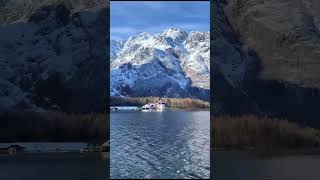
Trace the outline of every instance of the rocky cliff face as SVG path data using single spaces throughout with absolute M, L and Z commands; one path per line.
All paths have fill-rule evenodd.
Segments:
M 320 7 L 318 1 L 306 0 L 283 0 L 279 1 L 273 0 L 268 1 L 260 0 L 215 0 L 212 8 L 216 17 L 214 25 L 214 35 L 212 45 L 213 52 L 211 57 L 214 59 L 213 67 L 216 71 L 212 70 L 215 75 L 221 78 L 212 78 L 213 82 L 213 86 L 216 86 L 217 92 L 213 91 L 221 105 L 222 110 L 234 113 L 252 112 L 264 115 L 265 114 L 274 116 L 291 118 L 306 124 L 319 126 L 320 124 L 317 120 L 320 116 L 317 109 L 320 104 L 320 63 L 319 59 L 320 53 L 319 11 Z M 234 69 L 242 69 L 241 73 L 236 76 L 240 79 L 235 83 L 236 78 L 229 78 L 234 70 L 229 71 L 225 69 L 225 64 L 234 65 Z M 230 96 L 226 96 L 225 92 L 229 92 L 233 95 L 232 98 L 241 99 L 241 104 L 245 104 L 245 108 L 239 109 L 240 104 L 235 100 L 230 99 Z M 219 84 L 225 84 L 223 87 Z
M 53 109 L 65 111 L 103 111 L 105 108 L 108 76 L 107 69 L 108 46 L 109 36 L 108 25 L 109 19 L 107 15 L 108 9 L 108 2 L 103 1 L 67 0 L 35 0 L 31 1 L 23 0 L 1 0 L 0 5 L 1 22 L 0 29 L 0 111 L 23 109 L 31 109 L 36 110 L 49 109 Z
M 209 100 L 210 70 L 210 32 L 187 32 L 182 29 L 176 28 L 170 28 L 159 34 L 152 35 L 146 32 L 135 36 L 132 36 L 126 40 L 116 41 L 111 41 L 111 73 L 110 96 L 156 96 L 179 97 L 189 97 Z
M 236 33 L 240 35 L 239 40 L 256 52 L 261 60 L 261 64 L 263 68 L 260 75 L 262 79 L 283 81 L 305 87 L 320 87 L 320 34 L 319 30 L 320 24 L 318 20 L 319 15 L 316 7 L 320 8 L 318 1 L 304 0 L 284 1 L 286 0 L 279 1 L 273 0 L 269 1 L 257 0 L 230 0 L 225 8 L 226 15 Z

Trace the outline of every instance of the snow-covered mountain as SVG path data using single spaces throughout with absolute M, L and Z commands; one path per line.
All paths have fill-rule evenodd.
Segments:
M 154 35 L 144 32 L 138 35 L 129 37 L 127 40 L 111 40 L 110 47 L 111 65 L 110 96 L 158 96 L 181 97 L 195 97 L 205 99 L 209 97 L 210 79 L 210 32 L 196 32 L 198 31 L 186 32 L 185 30 L 177 28 L 171 28 Z
M 109 34 L 107 29 L 109 21 L 107 14 L 109 7 L 107 1 L 97 0 L 88 1 L 86 0 L 39 0 L 35 1 L 21 0 L 0 0 L 0 112 L 5 111 L 12 111 L 29 109 L 32 110 L 59 110 L 67 112 L 81 112 L 104 111 L 107 97 L 107 88 L 106 83 L 109 78 L 106 70 L 109 45 Z

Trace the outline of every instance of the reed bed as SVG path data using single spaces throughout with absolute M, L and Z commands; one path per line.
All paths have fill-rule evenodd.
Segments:
M 269 118 L 267 117 L 259 118 L 253 115 L 245 115 L 243 116 L 225 116 L 211 117 L 211 121 L 213 144 L 214 148 L 228 148 L 232 149 L 251 148 L 261 148 L 265 149 L 267 148 L 271 149 L 282 148 L 320 148 L 320 130 L 309 127 L 300 127 L 297 123 L 289 121 L 285 119 Z
M 85 114 L 81 113 L 68 113 L 53 111 L 45 112 L 23 111 L 17 112 L 4 112 L 0 113 L 0 142 L 7 142 L 46 141 L 51 141 L 58 142 L 63 141 L 67 142 L 74 141 L 83 141 L 97 143 L 105 142 L 109 129 L 108 116 L 104 114 L 94 113 Z

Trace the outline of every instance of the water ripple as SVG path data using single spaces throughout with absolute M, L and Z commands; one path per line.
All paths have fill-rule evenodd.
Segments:
M 149 112 L 145 113 L 139 112 L 117 112 L 111 114 L 111 147 L 110 151 L 111 161 L 110 173 L 112 178 L 174 178 L 201 179 L 210 177 L 210 124 L 208 111 L 184 111 L 178 112 L 167 111 L 165 112 Z

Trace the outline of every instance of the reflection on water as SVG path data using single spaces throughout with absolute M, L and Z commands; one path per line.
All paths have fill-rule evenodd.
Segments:
M 203 178 L 210 178 L 210 140 L 209 111 L 175 111 L 153 112 L 126 112 L 117 112 L 111 113 L 111 127 L 110 131 L 111 135 L 110 146 L 110 172 L 111 178 Z
M 320 166 L 320 156 L 303 155 L 297 156 L 283 156 L 263 157 L 256 155 L 254 151 L 228 151 L 218 150 L 220 151 L 213 151 L 214 177 L 215 180 L 262 180 L 266 179 L 271 180 L 320 180 L 319 164 Z
M 16 142 L 14 143 L 0 143 L 0 148 L 4 148 L 8 147 L 12 145 L 18 145 L 24 148 L 24 151 L 27 153 L 38 152 L 54 152 L 58 151 L 61 152 L 63 151 L 68 152 L 72 151 L 79 152 L 80 149 L 87 147 L 88 144 L 83 142 L 72 142 L 68 143 L 50 142 Z
M 82 157 L 77 153 L 64 153 L 52 154 L 54 153 L 46 154 L 42 153 L 43 154 L 30 154 L 23 156 L 25 157 L 14 158 L 3 155 L 0 155 L 0 170 L 1 168 L 0 179 L 3 180 L 93 180 L 104 180 L 108 178 L 108 173 L 107 162 L 95 157 Z

